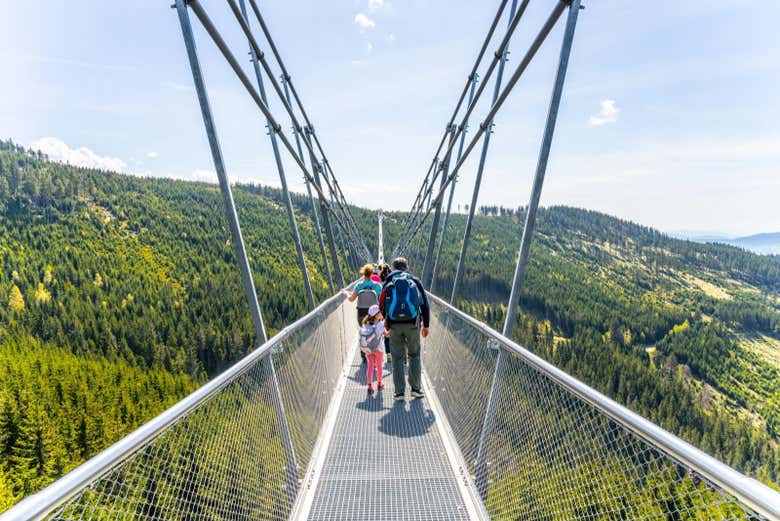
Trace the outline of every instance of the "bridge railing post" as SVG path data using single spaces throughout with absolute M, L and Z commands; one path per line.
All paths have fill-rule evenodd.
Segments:
M 503 335 L 508 338 L 512 338 L 523 277 L 525 271 L 538 208 L 553 137 L 578 15 L 580 8 L 580 0 L 570 0 L 568 13 L 558 65 L 542 141 L 519 251 L 518 258 L 503 329 Z M 489 440 L 495 424 L 496 406 L 500 383 L 503 377 L 506 354 L 502 349 L 498 355 L 479 440 L 475 468 L 475 483 L 483 499 L 487 500 L 488 490 L 488 466 L 487 455 L 489 447 Z
M 384 251 L 383 223 L 383 214 L 381 210 L 378 213 L 378 234 L 377 238 L 378 242 L 377 249 L 377 262 L 381 264 L 385 262 Z
M 251 270 L 231 189 L 225 168 L 222 154 L 198 57 L 186 0 L 176 0 L 176 6 L 191 70 L 208 140 L 224 203 L 232 240 L 255 332 L 261 345 L 268 340 L 259 304 Z M 272 404 L 280 425 L 281 439 L 284 450 L 286 470 L 285 475 L 287 491 L 294 497 L 298 489 L 298 467 L 290 430 L 287 420 L 275 370 L 269 357 L 270 368 L 275 389 L 272 395 Z

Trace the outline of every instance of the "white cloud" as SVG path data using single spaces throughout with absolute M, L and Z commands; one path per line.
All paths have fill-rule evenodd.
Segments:
M 215 171 L 206 169 L 195 169 L 189 178 L 189 180 L 205 182 L 212 183 L 217 183 L 218 181 L 217 175 Z
M 368 7 L 370 11 L 374 11 L 380 9 L 384 6 L 384 0 L 368 0 Z
M 617 121 L 620 109 L 615 106 L 615 100 L 607 99 L 601 102 L 601 109 L 599 113 L 590 117 L 588 122 L 589 126 L 600 126 L 609 123 L 613 123 Z
M 373 45 L 370 41 L 366 41 L 366 54 L 368 55 L 372 53 L 373 49 Z
M 158 152 L 154 151 L 149 151 L 148 153 L 147 151 L 146 157 L 153 159 L 158 157 L 159 156 Z
M 195 90 L 193 85 L 189 84 L 185 84 L 174 82 L 168 82 L 164 85 L 176 91 L 183 92 L 194 92 Z
M 126 169 L 127 165 L 124 161 L 118 158 L 97 155 L 93 150 L 86 147 L 80 147 L 76 149 L 70 148 L 66 143 L 59 139 L 54 137 L 43 137 L 31 143 L 30 148 L 40 151 L 49 156 L 52 160 L 69 164 L 75 166 L 122 172 Z
M 354 19 L 354 23 L 360 27 L 362 31 L 375 28 L 376 24 L 373 20 L 369 18 L 363 13 L 358 13 Z
M 396 39 L 396 37 L 394 33 L 390 33 L 387 38 L 388 42 L 392 44 L 393 43 L 395 43 Z

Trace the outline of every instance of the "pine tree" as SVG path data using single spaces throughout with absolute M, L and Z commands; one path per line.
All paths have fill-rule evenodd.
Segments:
M 0 513 L 5 511 L 15 504 L 18 498 L 14 493 L 12 485 L 4 470 L 0 469 Z
M 25 301 L 21 291 L 17 285 L 13 284 L 10 292 L 8 297 L 9 299 L 9 306 L 12 311 L 17 312 L 21 312 L 25 307 Z
M 27 408 L 22 415 L 19 425 L 19 433 L 16 441 L 11 450 L 11 464 L 15 471 L 15 480 L 14 489 L 22 495 L 26 495 L 41 488 L 42 485 L 48 482 L 50 477 L 58 475 L 57 468 L 62 450 L 56 446 L 56 435 L 42 407 L 33 402 L 27 404 Z

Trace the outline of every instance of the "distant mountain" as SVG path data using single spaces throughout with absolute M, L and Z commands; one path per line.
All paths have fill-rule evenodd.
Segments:
M 741 237 L 721 233 L 694 231 L 675 231 L 667 233 L 672 237 L 689 240 L 700 243 L 716 243 L 732 245 L 743 248 L 754 253 L 763 254 L 780 254 L 780 232 L 768 233 L 762 233 Z
M 756 253 L 765 254 L 780 254 L 780 231 L 773 233 L 764 233 L 747 236 L 725 241 L 726 243 L 741 247 Z
M 688 240 L 701 243 L 722 242 L 730 240 L 735 236 L 722 233 L 698 230 L 675 230 L 666 233 L 671 237 L 679 239 Z

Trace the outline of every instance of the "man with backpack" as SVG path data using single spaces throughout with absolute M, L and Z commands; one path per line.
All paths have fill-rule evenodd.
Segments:
M 395 400 L 404 400 L 405 394 L 404 360 L 408 355 L 409 381 L 412 398 L 424 398 L 421 385 L 421 358 L 420 335 L 427 338 L 430 319 L 430 313 L 427 296 L 421 281 L 408 273 L 408 261 L 402 257 L 398 257 L 392 262 L 393 271 L 386 277 L 379 299 L 379 306 L 385 318 L 386 327 L 390 334 L 390 347 L 392 355 Z

